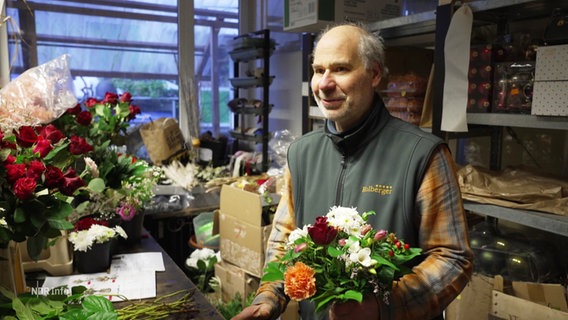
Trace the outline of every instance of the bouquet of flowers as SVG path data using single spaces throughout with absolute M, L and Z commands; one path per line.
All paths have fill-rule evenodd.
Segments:
M 91 248 L 96 243 L 104 243 L 118 237 L 127 238 L 125 231 L 118 225 L 114 227 L 109 227 L 108 222 L 104 220 L 98 220 L 88 217 L 80 220 L 76 223 L 74 231 L 69 233 L 68 239 L 73 245 L 75 251 L 81 251 L 85 252 Z
M 13 240 L 17 242 L 27 241 L 28 254 L 34 259 L 38 258 L 42 250 L 49 245 L 49 240 L 59 237 L 62 230 L 72 229 L 73 225 L 67 221 L 67 217 L 72 211 L 71 201 L 77 196 L 78 190 L 85 185 L 85 181 L 76 172 L 76 167 L 81 163 L 84 156 L 92 151 L 93 147 L 80 137 L 74 136 L 67 137 L 62 132 L 52 125 L 35 126 L 23 126 L 12 132 L 5 134 L 0 130 L 0 194 L 0 244 Z
M 335 206 L 326 216 L 317 217 L 314 225 L 307 225 L 292 231 L 287 242 L 285 254 L 277 261 L 268 263 L 262 281 L 284 281 L 284 292 L 292 299 L 298 301 L 308 299 L 316 303 L 316 312 L 324 310 L 334 301 L 343 301 L 353 300 L 361 302 L 366 294 L 380 295 L 387 304 L 394 280 L 407 273 L 413 272 L 404 264 L 421 253 L 421 249 L 412 247 L 386 230 L 376 230 L 366 223 L 369 216 L 376 213 L 371 211 L 360 215 L 355 208 L 339 207 Z

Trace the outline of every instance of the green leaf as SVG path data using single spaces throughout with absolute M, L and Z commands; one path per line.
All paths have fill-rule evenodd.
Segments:
M 112 304 L 107 298 L 100 296 L 86 296 L 83 301 L 82 304 L 84 309 L 90 311 L 96 312 L 109 311 L 113 311 L 115 310 Z
M 34 320 L 35 318 L 33 313 L 32 310 L 26 307 L 19 298 L 16 298 L 12 300 L 12 306 L 14 310 L 16 313 L 17 318 L 20 320 Z
M 96 192 L 101 193 L 105 190 L 106 184 L 105 186 L 105 181 L 101 178 L 93 178 L 90 182 L 89 181 L 88 188 Z
M 274 281 L 283 280 L 284 278 L 284 274 L 283 269 L 286 268 L 279 263 L 275 262 L 269 262 L 264 270 L 264 274 L 261 279 L 263 281 Z
M 73 207 L 68 203 L 64 201 L 58 201 L 54 206 L 47 208 L 46 213 L 46 214 L 49 218 L 60 219 L 64 219 L 68 217 L 72 212 L 73 211 Z
M 327 249 L 328 254 L 333 258 L 335 258 L 341 256 L 343 253 L 343 251 L 336 248 L 337 247 L 332 246 L 328 246 Z
M 25 213 L 22 207 L 17 207 L 14 211 L 14 222 L 17 223 L 22 223 L 26 221 L 26 218 Z
M 363 295 L 359 292 L 352 290 L 348 290 L 340 296 L 343 299 L 350 300 L 354 300 L 360 303 L 361 303 L 363 299 Z
M 38 259 L 42 251 L 46 246 L 48 239 L 42 234 L 37 234 L 31 237 L 28 237 L 27 242 L 27 247 L 28 253 L 30 257 L 34 261 Z
M 73 224 L 68 221 L 64 219 L 53 219 L 49 218 L 48 221 L 49 226 L 56 229 L 61 230 L 70 230 L 74 228 Z

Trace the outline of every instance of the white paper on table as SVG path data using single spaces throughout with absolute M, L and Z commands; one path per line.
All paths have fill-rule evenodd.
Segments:
M 160 252 L 144 252 L 140 253 L 117 254 L 112 257 L 112 262 L 110 268 L 110 272 L 139 271 L 137 270 L 156 271 L 160 272 L 165 270 L 162 253 Z
M 445 59 L 445 74 L 443 104 L 441 127 L 441 131 L 460 132 L 468 132 L 467 121 L 468 83 L 468 76 L 470 49 L 471 32 L 473 20 L 473 16 L 471 8 L 467 5 L 463 5 L 453 14 L 445 41 L 444 51 Z
M 135 271 L 108 273 L 79 274 L 75 275 L 52 277 L 46 277 L 42 288 L 46 291 L 57 287 L 64 286 L 71 288 L 77 286 L 83 286 L 87 288 L 87 294 L 100 295 L 107 297 L 111 301 L 123 301 L 122 297 L 132 300 L 156 297 L 156 282 L 155 271 Z

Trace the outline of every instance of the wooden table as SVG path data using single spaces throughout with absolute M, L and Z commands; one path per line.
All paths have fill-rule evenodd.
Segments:
M 123 253 L 148 252 L 161 252 L 163 257 L 165 268 L 165 272 L 156 272 L 156 283 L 157 297 L 161 297 L 181 290 L 193 290 L 194 292 L 192 300 L 194 303 L 198 312 L 194 313 L 172 315 L 167 319 L 192 319 L 215 320 L 224 320 L 224 318 L 206 298 L 197 288 L 180 268 L 155 240 L 150 236 L 142 238 L 140 243 L 131 247 L 127 250 L 123 249 L 119 251 Z M 126 306 L 127 302 L 119 302 L 114 304 L 116 309 Z

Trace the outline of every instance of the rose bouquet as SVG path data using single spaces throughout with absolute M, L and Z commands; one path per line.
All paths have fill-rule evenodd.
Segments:
M 73 225 L 67 221 L 67 217 L 72 211 L 71 201 L 77 196 L 78 189 L 85 185 L 85 181 L 76 173 L 76 168 L 84 156 L 94 149 L 83 138 L 76 136 L 66 137 L 62 132 L 52 125 L 44 125 L 35 127 L 23 126 L 6 135 L 0 130 L 0 188 L 0 218 L 3 222 L 0 226 L 0 244 L 12 240 L 18 242 L 27 241 L 28 254 L 34 259 L 38 257 L 43 249 L 49 245 L 49 240 L 59 237 L 62 230 L 72 229 Z
M 375 212 L 366 212 L 360 215 L 355 208 L 333 207 L 326 216 L 317 217 L 314 225 L 308 225 L 290 232 L 285 253 L 278 261 L 268 262 L 262 281 L 284 281 L 284 292 L 292 299 L 298 301 L 309 299 L 315 303 L 317 312 L 324 310 L 334 301 L 344 302 L 350 300 L 361 302 L 366 295 L 376 295 L 388 303 L 393 281 L 405 274 L 413 271 L 404 264 L 420 254 L 422 249 L 412 247 L 386 230 L 375 230 L 367 222 L 368 217 Z

